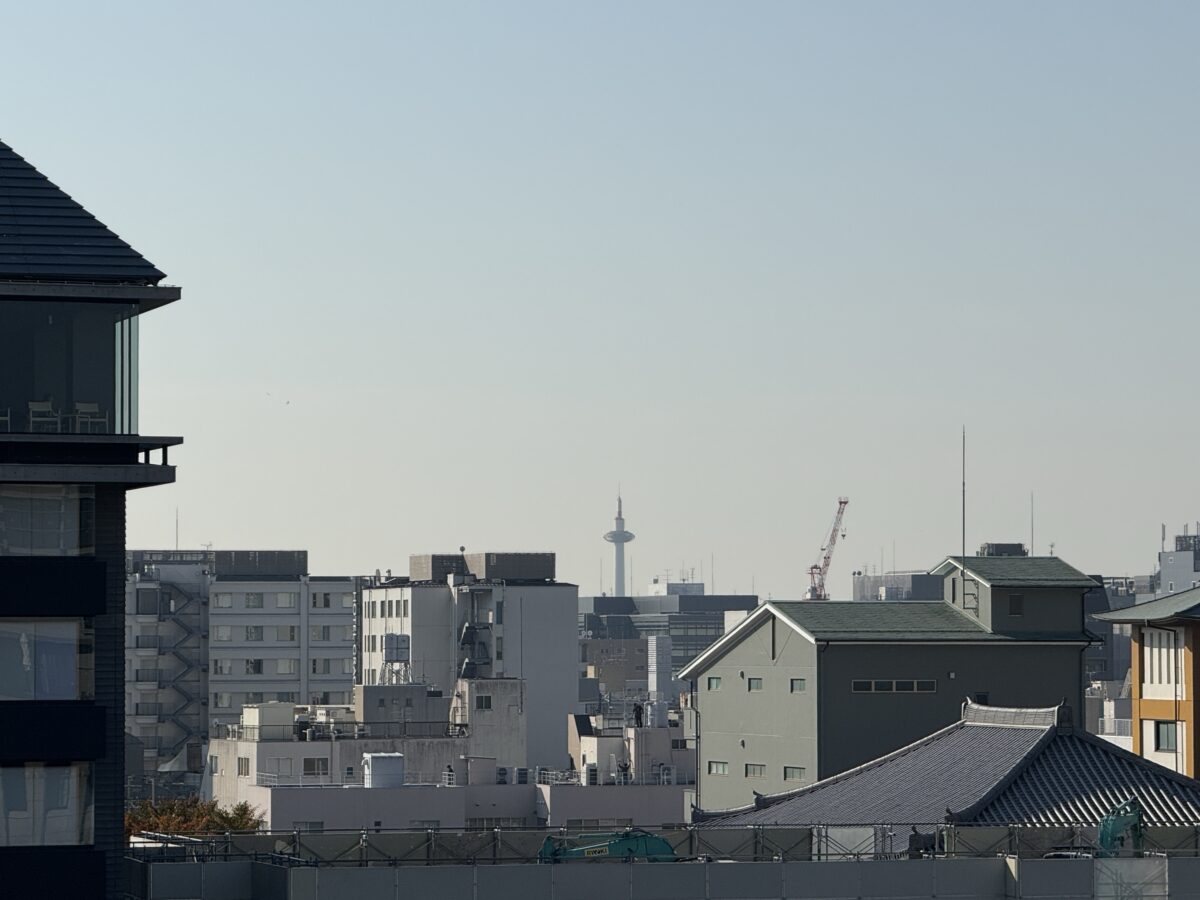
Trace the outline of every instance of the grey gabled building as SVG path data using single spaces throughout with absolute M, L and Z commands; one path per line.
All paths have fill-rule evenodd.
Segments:
M 1082 655 L 1092 639 L 1084 627 L 1082 596 L 1095 583 L 1060 560 L 1020 557 L 986 558 L 949 559 L 933 570 L 946 579 L 947 600 L 873 603 L 842 601 L 769 602 L 679 672 L 692 685 L 692 702 L 698 713 L 698 805 L 711 809 L 743 807 L 756 795 L 792 790 L 872 760 L 958 720 L 964 700 L 1013 707 L 1047 707 L 1061 704 L 1077 718 L 1083 705 Z

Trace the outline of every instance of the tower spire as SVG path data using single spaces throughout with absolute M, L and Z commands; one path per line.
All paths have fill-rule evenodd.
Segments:
M 614 596 L 630 596 L 626 592 L 624 565 L 624 544 L 635 539 L 635 535 L 625 529 L 625 525 L 622 508 L 622 499 L 618 488 L 618 506 L 613 530 L 605 534 L 603 538 L 614 545 Z

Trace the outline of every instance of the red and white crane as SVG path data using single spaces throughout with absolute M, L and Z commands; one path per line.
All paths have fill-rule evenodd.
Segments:
M 806 594 L 804 599 L 817 600 L 829 600 L 825 582 L 831 563 L 834 550 L 839 537 L 845 536 L 842 524 L 845 509 L 849 501 L 847 497 L 839 497 L 838 506 L 827 541 L 821 549 L 822 555 L 819 562 L 811 566 L 809 570 L 811 585 Z

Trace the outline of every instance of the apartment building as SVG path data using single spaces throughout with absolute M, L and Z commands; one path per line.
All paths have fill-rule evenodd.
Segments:
M 445 691 L 456 690 L 460 680 L 471 683 L 479 698 L 493 695 L 489 682 L 520 681 L 516 702 L 528 727 L 526 766 L 560 767 L 566 763 L 566 716 L 574 712 L 578 701 L 577 585 L 556 581 L 553 553 L 489 553 L 431 554 L 410 556 L 410 574 L 364 586 L 361 599 L 359 683 L 366 685 L 414 681 Z M 388 655 L 397 635 L 408 639 L 403 660 Z M 474 706 L 462 715 L 488 712 Z
M 126 594 L 127 729 L 144 743 L 147 771 L 202 772 L 203 746 L 217 726 L 237 723 L 242 706 L 274 701 L 297 704 L 349 704 L 354 661 L 354 579 L 346 577 L 309 575 L 306 551 L 168 551 L 138 550 L 129 552 Z

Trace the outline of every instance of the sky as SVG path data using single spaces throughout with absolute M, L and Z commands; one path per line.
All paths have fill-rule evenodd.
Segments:
M 961 430 L 967 433 L 967 543 L 1030 540 L 1030 497 L 1034 497 L 1036 553 L 1054 552 L 1090 574 L 1148 574 L 1161 538 L 1200 518 L 1193 350 L 1198 329 L 1200 6 L 1190 3 L 718 2 L 494 3 L 114 2 L 7 5 L 0 69 L 0 137 L 181 285 L 184 297 L 141 321 L 141 432 L 181 436 L 177 484 L 130 494 L 128 546 L 169 547 L 187 547 L 307 549 L 314 575 L 406 570 L 411 552 L 546 550 L 558 553 L 558 575 L 589 593 L 613 589 L 609 530 L 620 485 L 628 527 L 627 568 L 639 593 L 652 576 L 690 572 L 718 591 L 801 596 L 841 495 L 851 498 L 828 585 L 847 598 L 853 569 L 926 569 L 961 546 Z

